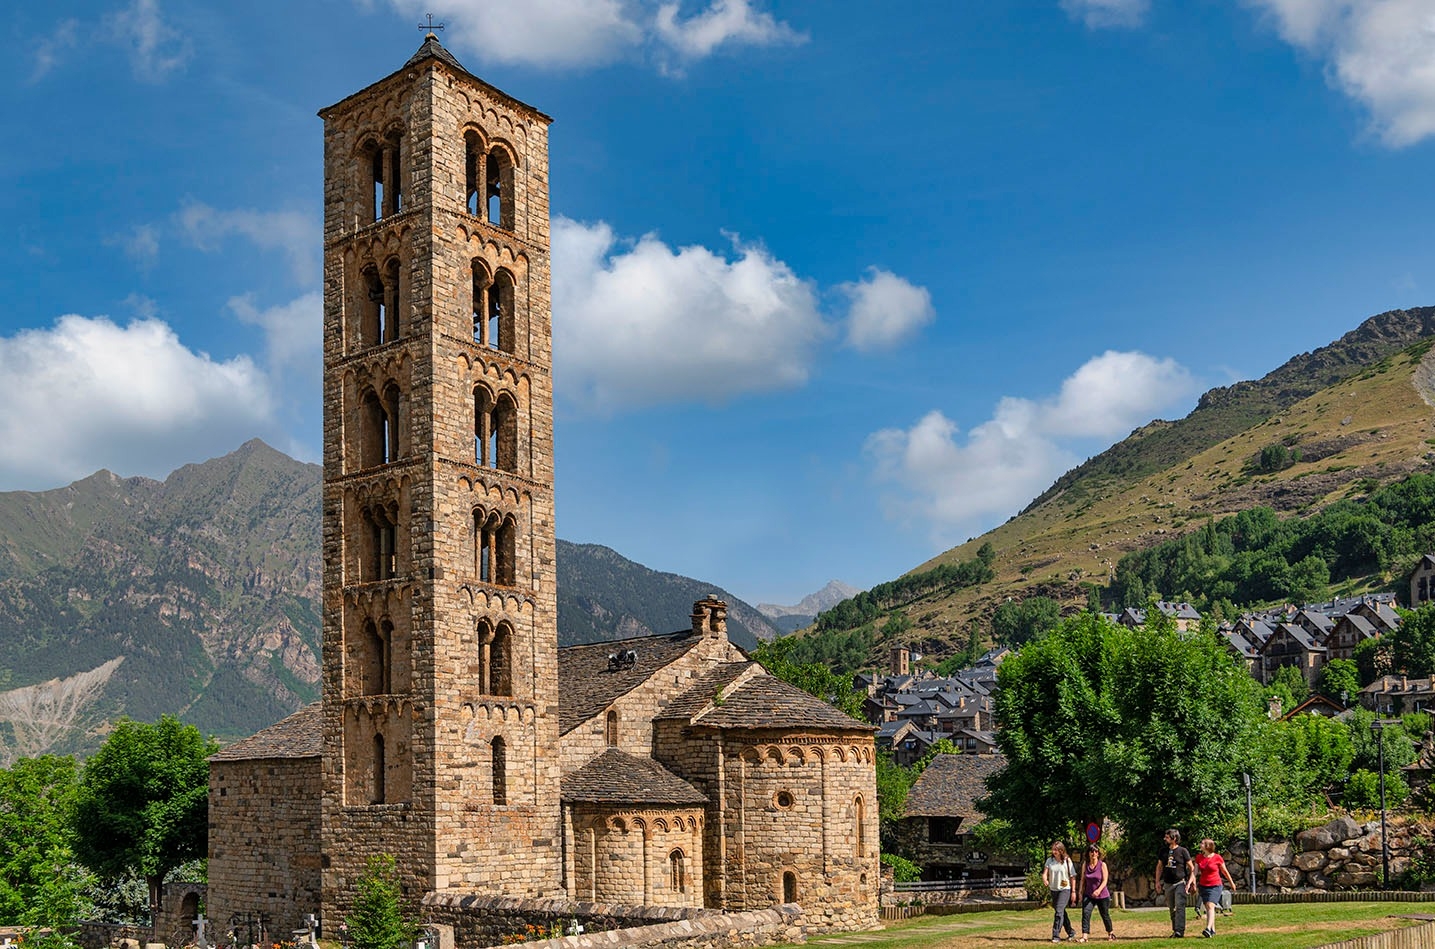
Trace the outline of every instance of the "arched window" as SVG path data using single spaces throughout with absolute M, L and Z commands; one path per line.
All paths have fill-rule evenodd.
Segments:
M 475 570 L 480 582 L 512 587 L 516 582 L 516 520 L 511 516 L 503 517 L 495 512 L 489 514 L 480 521 L 481 512 L 475 512 L 475 532 L 477 540 Z
M 474 259 L 470 263 L 471 274 L 472 318 L 473 340 L 481 346 L 490 346 L 489 304 L 488 299 L 493 280 L 486 265 L 480 260 Z
M 400 456 L 400 434 L 399 427 L 401 394 L 397 385 L 391 383 L 384 390 L 383 406 L 385 421 L 383 444 L 383 463 L 396 462 Z
M 506 784 L 506 750 L 505 743 L 502 737 L 496 737 L 492 740 L 491 748 L 492 796 L 493 804 L 502 805 L 507 803 Z
M 605 738 L 607 746 L 614 747 L 618 745 L 618 715 L 617 711 L 613 709 L 609 709 L 606 714 L 605 727 Z
M 514 178 L 512 162 L 504 149 L 496 147 L 488 151 L 485 170 L 486 182 L 485 199 L 487 220 L 492 225 L 510 230 L 514 229 L 514 205 L 513 194 Z
M 791 871 L 785 871 L 782 875 L 782 890 L 784 903 L 796 903 L 798 900 L 798 895 L 797 878 L 795 873 Z
M 478 216 L 483 209 L 483 197 L 480 185 L 484 180 L 484 154 L 482 142 L 477 132 L 470 130 L 465 135 L 465 207 L 469 214 Z
M 378 338 L 382 342 L 391 342 L 399 338 L 400 330 L 400 262 L 395 259 L 389 261 L 385 268 L 382 283 L 383 303 Z
M 485 345 L 510 354 L 516 351 L 515 341 L 516 331 L 514 315 L 515 281 L 509 270 L 499 269 L 487 293 L 487 324 L 485 336 Z
M 372 745 L 372 758 L 373 776 L 371 785 L 370 802 L 374 804 L 380 804 L 385 803 L 385 777 L 386 765 L 384 736 L 380 733 L 376 733 L 373 738 Z
M 390 639 L 388 635 L 392 630 L 391 624 L 385 623 L 382 629 L 370 619 L 365 624 L 363 637 L 362 678 L 362 692 L 366 695 L 390 694 Z
M 391 579 L 396 575 L 396 524 L 386 511 L 375 509 L 367 509 L 364 514 L 370 537 L 370 551 L 365 563 L 361 565 L 361 576 L 368 581 L 379 581 Z
M 360 151 L 361 182 L 360 187 L 360 223 L 371 223 L 378 220 L 383 216 L 384 199 L 384 172 L 383 149 L 377 141 L 371 140 L 364 144 Z
M 681 893 L 686 892 L 687 884 L 685 870 L 685 855 L 681 849 L 675 849 L 669 854 L 670 872 L 670 886 L 673 892 Z
M 856 856 L 861 857 L 866 856 L 865 843 L 865 805 L 862 796 L 858 795 L 854 800 L 853 810 L 854 814 L 854 829 L 856 837 Z
M 512 629 L 508 623 L 502 622 L 495 627 L 486 620 L 480 620 L 477 629 L 479 656 L 478 686 L 481 694 L 508 696 L 512 695 L 511 681 Z
M 475 463 L 480 466 L 517 473 L 517 405 L 512 395 L 502 392 L 496 399 L 485 386 L 479 386 L 474 389 Z
M 387 136 L 384 147 L 386 178 L 384 182 L 384 215 L 399 213 L 404 209 L 404 198 L 402 183 L 402 135 L 395 130 Z

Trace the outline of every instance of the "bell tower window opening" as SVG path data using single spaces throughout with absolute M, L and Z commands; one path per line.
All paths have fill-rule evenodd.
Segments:
M 359 333 L 361 345 L 367 348 L 378 345 L 383 341 L 385 323 L 387 319 L 385 288 L 377 267 L 370 265 L 362 270 L 360 276 L 360 308 Z
M 474 518 L 478 543 L 476 554 L 476 570 L 479 581 L 495 585 L 514 586 L 516 581 L 515 561 L 516 557 L 516 522 L 512 516 L 502 517 L 496 513 L 489 514 L 480 524 L 479 519 L 482 515 L 476 511 Z
M 366 146 L 365 155 L 366 176 L 368 181 L 364 190 L 367 207 L 364 215 L 365 223 L 372 223 L 381 219 L 384 214 L 385 191 L 384 184 L 384 152 L 377 142 L 371 142 Z
M 499 270 L 488 290 L 487 299 L 488 307 L 485 345 L 510 354 L 516 351 L 516 329 L 514 319 L 514 310 L 515 286 L 512 274 L 505 270 Z
M 391 673 L 392 625 L 386 622 L 380 627 L 371 620 L 365 623 L 363 639 L 364 651 L 362 666 L 362 691 L 364 695 L 379 695 L 391 693 Z
M 506 783 L 506 747 L 503 737 L 495 737 L 491 744 L 492 803 L 498 805 L 503 805 L 507 803 Z
M 381 733 L 377 733 L 373 736 L 372 745 L 372 762 L 373 774 L 370 791 L 370 804 L 385 804 L 385 780 L 386 762 L 384 737 Z
M 385 511 L 370 509 L 364 513 L 370 535 L 371 548 L 367 571 L 364 579 L 370 581 L 382 581 L 392 579 L 396 574 L 396 525 Z
M 382 297 L 378 330 L 376 342 L 391 342 L 399 338 L 400 330 L 400 265 L 398 260 L 391 260 L 386 267 L 380 289 Z
M 483 206 L 483 199 L 479 183 L 485 180 L 483 146 L 477 133 L 469 130 L 464 136 L 465 146 L 465 207 L 469 214 L 479 216 Z
M 383 446 L 382 458 L 384 464 L 396 462 L 400 456 L 400 437 L 399 427 L 401 394 L 397 385 L 391 384 L 385 388 L 382 408 L 384 417 Z
M 492 415 L 489 434 L 491 444 L 489 454 L 490 466 L 503 471 L 517 473 L 517 404 L 511 395 L 504 393 L 497 398 Z
M 493 280 L 483 262 L 476 259 L 471 262 L 472 284 L 472 312 L 473 340 L 481 346 L 490 346 L 493 338 L 490 334 L 489 297 L 492 287 Z
M 485 189 L 486 219 L 491 225 L 508 230 L 514 230 L 514 172 L 513 163 L 506 150 L 495 146 L 487 153 L 485 165 L 486 185 Z
M 388 178 L 385 184 L 385 197 L 390 199 L 385 213 L 392 214 L 398 213 L 404 209 L 404 197 L 402 185 L 401 136 L 394 134 L 389 139 L 385 152 L 387 159 Z
M 496 628 L 486 620 L 480 620 L 477 629 L 477 637 L 479 645 L 479 669 L 478 684 L 481 695 L 512 696 L 512 677 L 511 670 L 513 633 L 510 624 L 501 621 Z

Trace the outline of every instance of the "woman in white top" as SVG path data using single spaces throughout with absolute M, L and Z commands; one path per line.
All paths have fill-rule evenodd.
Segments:
M 1075 937 L 1075 930 L 1067 914 L 1067 907 L 1071 903 L 1075 890 L 1075 872 L 1064 843 L 1057 841 L 1051 845 L 1051 856 L 1045 861 L 1042 873 L 1042 881 L 1050 890 L 1054 913 L 1051 942 L 1058 944 L 1063 928 L 1068 939 Z

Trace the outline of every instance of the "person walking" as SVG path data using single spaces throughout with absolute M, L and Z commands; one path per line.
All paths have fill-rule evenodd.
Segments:
M 1075 893 L 1076 884 L 1074 868 L 1063 842 L 1057 841 L 1051 845 L 1051 855 L 1045 861 L 1041 878 L 1050 891 L 1054 913 L 1051 942 L 1058 944 L 1063 928 L 1069 939 L 1075 937 L 1075 930 L 1066 911 Z
M 1215 922 L 1217 910 L 1222 898 L 1222 875 L 1234 893 L 1236 886 L 1222 856 L 1216 852 L 1214 839 L 1206 838 L 1201 841 L 1200 852 L 1194 859 L 1197 872 L 1197 884 L 1200 901 L 1205 913 L 1206 925 L 1202 932 L 1202 937 L 1209 938 L 1215 936 Z
M 1098 910 L 1109 940 L 1115 940 L 1110 914 L 1109 870 L 1099 847 L 1093 844 L 1088 847 L 1078 882 L 1078 890 L 1080 895 L 1082 919 L 1080 942 L 1085 943 L 1089 935 L 1093 908 Z
M 1186 918 L 1187 893 L 1195 893 L 1195 865 L 1187 848 L 1180 845 L 1180 832 L 1172 827 L 1164 833 L 1164 847 L 1155 865 L 1155 887 L 1158 895 L 1164 893 L 1172 927 L 1172 938 L 1184 938 Z

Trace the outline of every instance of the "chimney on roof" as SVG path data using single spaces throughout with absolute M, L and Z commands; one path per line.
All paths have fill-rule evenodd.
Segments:
M 1408 689 L 1408 677 L 1405 675 L 1401 675 L 1401 691 Z
M 714 637 L 726 637 L 727 633 L 726 621 L 727 603 L 711 593 L 704 598 L 695 602 L 692 615 L 692 631 L 697 634 Z

